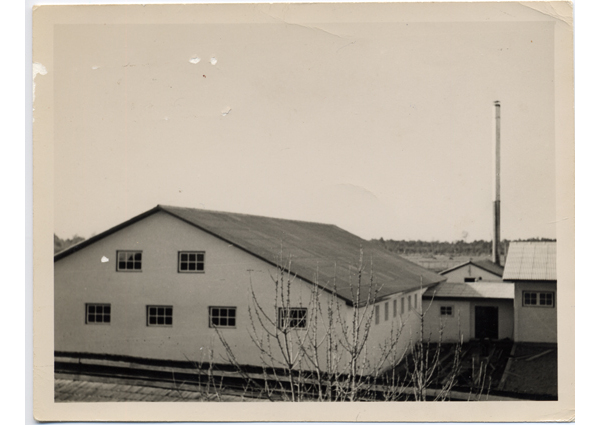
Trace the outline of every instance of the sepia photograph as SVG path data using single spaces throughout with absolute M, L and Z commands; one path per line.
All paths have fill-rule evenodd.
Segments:
M 573 96 L 572 8 L 569 2 L 391 3 L 40 6 L 33 9 L 34 289 L 34 405 L 37 420 L 120 420 L 525 421 L 570 420 L 574 414 L 574 235 Z

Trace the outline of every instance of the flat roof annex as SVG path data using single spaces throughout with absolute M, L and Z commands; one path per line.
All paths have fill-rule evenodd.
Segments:
M 364 268 L 361 286 L 363 290 L 358 303 L 367 303 L 369 285 L 372 266 L 373 288 L 380 288 L 376 298 L 429 287 L 445 280 L 443 276 L 428 270 L 334 225 L 198 209 L 159 205 L 154 208 L 108 230 L 56 254 L 55 262 L 105 237 L 158 212 L 164 212 L 220 239 L 274 266 L 285 264 L 285 269 L 305 281 L 319 286 L 351 304 L 357 280 L 356 272 L 362 247 Z

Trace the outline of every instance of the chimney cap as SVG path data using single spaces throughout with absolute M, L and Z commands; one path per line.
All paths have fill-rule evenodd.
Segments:
M 494 100 L 494 104 L 497 106 L 500 106 L 500 102 L 501 101 L 497 100 L 495 102 Z

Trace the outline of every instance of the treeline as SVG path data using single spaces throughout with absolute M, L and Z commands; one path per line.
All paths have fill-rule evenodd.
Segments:
M 71 246 L 76 244 L 85 240 L 85 238 L 75 235 L 70 239 L 62 239 L 55 234 L 54 235 L 54 252 L 55 254 L 70 247 Z
M 492 242 L 484 240 L 477 240 L 470 242 L 466 242 L 462 240 L 452 242 L 440 241 L 402 240 L 385 239 L 381 238 L 375 239 L 371 241 L 379 244 L 392 252 L 403 255 L 438 255 L 461 256 L 481 256 L 490 255 L 492 250 Z M 531 238 L 527 239 L 520 239 L 517 241 L 555 241 L 555 239 L 543 238 Z M 502 241 L 502 251 L 505 252 L 510 241 L 506 239 Z

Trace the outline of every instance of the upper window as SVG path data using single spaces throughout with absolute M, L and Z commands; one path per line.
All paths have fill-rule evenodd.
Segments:
M 86 304 L 86 324 L 110 324 L 111 318 L 111 304 Z
M 440 309 L 440 315 L 445 316 L 452 316 L 453 314 L 453 307 L 451 306 L 441 306 Z
M 389 318 L 389 304 L 387 301 L 384 305 L 384 319 L 386 322 Z
M 142 271 L 142 251 L 117 251 L 117 271 Z
M 147 326 L 173 326 L 173 306 L 155 306 L 147 306 Z
M 205 253 L 201 251 L 179 251 L 178 270 L 179 272 L 190 273 L 200 273 L 204 272 L 204 261 Z
M 375 324 L 378 325 L 380 321 L 380 306 L 376 304 L 374 312 L 375 316 Z
M 523 291 L 523 306 L 529 306 L 550 307 L 554 307 L 554 292 L 543 292 Z
M 393 302 L 393 317 L 396 317 L 397 315 L 397 299 L 394 299 Z
M 278 324 L 280 329 L 301 328 L 306 328 L 307 324 L 307 308 L 281 308 L 280 306 L 278 313 Z
M 209 307 L 210 327 L 217 328 L 215 327 L 224 328 L 234 328 L 236 325 L 236 307 Z

